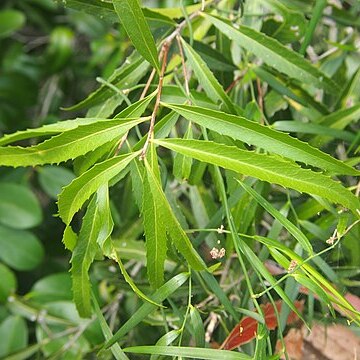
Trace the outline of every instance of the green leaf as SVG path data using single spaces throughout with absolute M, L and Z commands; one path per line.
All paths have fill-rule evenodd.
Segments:
M 120 257 L 119 257 L 117 252 L 115 248 L 113 248 L 113 251 L 111 255 L 111 258 L 115 260 L 118 264 L 121 272 L 124 277 L 125 281 L 129 284 L 131 288 L 140 298 L 157 307 L 165 307 L 160 304 L 154 301 L 145 295 L 136 285 L 126 270 L 126 269 L 122 262 Z
M 309 279 L 314 281 L 320 284 L 325 289 L 334 297 L 336 302 L 344 309 L 351 310 L 349 311 L 354 312 L 354 308 L 335 287 L 318 272 L 310 265 L 307 263 L 297 254 L 287 246 L 276 240 L 255 235 L 254 239 L 266 245 L 269 249 L 274 248 L 279 250 L 289 258 L 296 261 L 301 268 L 309 277 Z
M 251 360 L 252 358 L 247 355 L 242 353 L 225 350 L 212 349 L 191 347 L 165 346 L 137 346 L 133 347 L 125 348 L 124 351 L 127 352 L 139 354 L 152 354 L 168 356 L 176 356 L 190 358 L 195 359 L 218 360 Z
M 94 307 L 95 313 L 100 324 L 105 340 L 109 340 L 113 336 L 112 332 L 103 315 L 96 298 L 93 292 L 92 293 L 92 299 Z M 128 360 L 128 358 L 122 350 L 119 345 L 120 344 L 114 344 L 110 349 L 112 352 L 116 360 Z
M 317 124 L 311 123 L 306 123 L 298 121 L 292 121 L 280 120 L 282 121 L 277 121 L 272 124 L 272 126 L 274 129 L 286 132 L 296 132 L 308 134 L 323 135 L 331 137 L 329 138 L 341 139 L 351 143 L 355 139 L 355 135 L 348 131 L 339 130 Z
M 17 285 L 17 280 L 15 275 L 8 267 L 1 263 L 0 264 L 0 280 L 1 278 L 0 287 L 0 302 L 6 302 L 10 294 L 12 294 L 16 291 Z
M 180 181 L 186 181 L 190 178 L 191 172 L 192 163 L 192 159 L 188 157 L 186 157 L 178 153 L 177 153 L 174 158 L 173 171 L 174 176 Z M 192 126 L 191 122 L 189 122 L 187 130 L 184 136 L 185 139 L 193 139 Z
M 37 198 L 28 187 L 21 185 L 9 183 L 0 183 L 0 224 L 2 224 L 17 229 L 26 229 L 34 227 L 40 224 L 42 220 L 42 212 L 40 204 Z
M 97 204 L 97 199 L 95 195 L 91 201 L 85 214 L 79 236 L 72 255 L 71 262 L 72 287 L 75 304 L 79 314 L 82 317 L 90 317 L 92 313 L 91 306 L 91 286 L 88 272 L 97 252 L 98 248 L 97 240 L 100 234 L 101 223 L 100 225 L 99 210 Z
M 0 259 L 5 263 L 14 269 L 22 271 L 31 270 L 37 267 L 42 262 L 44 255 L 44 250 L 42 245 L 38 238 L 29 231 L 11 229 L 0 225 Z
M 196 270 L 204 270 L 206 266 L 201 258 L 192 245 L 189 239 L 176 218 L 154 173 L 147 161 L 145 162 L 147 173 L 147 177 L 154 200 L 161 211 L 160 216 L 164 219 L 166 219 L 165 224 L 168 234 L 178 250 L 185 258 L 191 267 Z
M 62 188 L 71 182 L 75 177 L 73 173 L 68 169 L 58 166 L 59 167 L 49 166 L 45 166 L 38 169 L 39 177 L 39 182 L 44 191 L 52 198 L 57 199 L 58 194 L 61 192 Z
M 140 152 L 136 152 L 129 155 L 126 155 L 114 157 L 96 165 L 71 182 L 68 186 L 65 187 L 59 197 L 58 205 L 59 209 L 59 214 L 65 223 L 65 224 L 69 224 L 73 216 L 81 207 L 88 198 L 102 185 L 108 182 L 125 168 L 134 158 L 140 154 Z
M 138 83 L 141 78 L 145 75 L 149 67 L 149 63 L 142 58 L 137 52 L 133 52 L 125 61 L 121 67 L 115 70 L 113 74 L 109 77 L 108 82 L 110 83 L 120 90 L 127 89 Z M 114 90 L 106 85 L 102 84 L 99 88 L 92 93 L 86 98 L 77 104 L 64 109 L 72 111 L 94 106 L 106 101 L 106 100 L 114 95 Z
M 359 200 L 348 190 L 328 177 L 319 173 L 304 169 L 294 164 L 274 158 L 270 156 L 251 152 L 228 146 L 207 141 L 174 139 L 168 139 L 164 140 L 152 140 L 156 143 L 165 147 L 196 159 L 229 169 L 245 175 L 255 177 L 268 182 L 277 184 L 294 189 L 298 191 L 323 197 L 333 202 L 341 204 L 350 209 L 356 214 L 360 207 Z
M 162 216 L 162 212 L 160 207 L 160 203 L 156 201 L 152 193 L 148 179 L 145 177 L 143 185 L 143 199 L 142 212 L 144 220 L 143 222 L 146 240 L 147 273 L 149 281 L 152 287 L 156 289 L 160 287 L 163 283 L 164 277 L 164 264 L 166 257 L 167 247 L 166 228 L 164 223 L 165 219 Z
M 97 122 L 107 120 L 102 118 L 89 118 L 79 118 L 68 120 L 60 121 L 56 123 L 42 126 L 38 128 L 32 128 L 25 130 L 18 131 L 11 134 L 5 134 L 0 140 L 0 144 L 1 146 L 9 144 L 15 142 L 35 137 L 40 137 L 52 135 L 56 135 L 60 133 L 74 129 L 81 125 L 86 125 Z
M 316 0 L 315 3 L 311 16 L 311 19 L 307 27 L 307 28 L 304 39 L 301 45 L 300 54 L 304 55 L 306 52 L 306 50 L 310 43 L 312 38 L 315 31 L 315 29 L 322 16 L 322 14 L 324 10 L 327 5 L 327 0 Z
M 52 301 L 69 301 L 72 299 L 71 284 L 71 278 L 68 272 L 62 272 L 60 273 L 55 273 L 44 277 L 39 280 L 32 286 L 31 291 L 28 295 L 31 299 L 37 302 L 44 302 L 44 303 Z
M 112 0 L 116 12 L 130 39 L 137 50 L 150 64 L 160 72 L 160 66 L 159 64 L 156 46 L 152 35 L 143 13 L 140 7 L 138 0 Z
M 205 328 L 199 312 L 194 306 L 191 306 L 190 310 L 190 314 L 191 324 L 193 328 L 193 334 L 195 338 L 195 343 L 197 347 L 201 348 L 205 348 Z
M 99 246 L 102 250 L 104 255 L 109 256 L 112 252 L 112 246 L 110 237 L 113 230 L 114 225 L 111 213 L 109 199 L 109 190 L 108 183 L 105 183 L 99 187 L 96 194 L 97 199 L 98 215 L 98 220 L 99 226 L 98 233 L 97 242 Z
M 224 19 L 207 14 L 202 15 L 228 37 L 234 41 L 240 46 L 253 53 L 265 63 L 279 71 L 286 74 L 290 77 L 311 85 L 315 85 L 328 91 L 335 94 L 339 93 L 339 88 L 337 84 L 312 65 L 301 56 L 295 52 L 289 49 L 276 40 L 251 28 L 241 25 L 237 28 Z
M 244 182 L 238 180 L 239 184 L 267 211 L 287 229 L 291 235 L 293 235 L 295 239 L 299 242 L 302 247 L 309 255 L 313 255 L 313 250 L 311 244 L 304 234 L 292 223 L 283 215 L 269 202 L 257 192 L 252 188 Z
M 23 13 L 19 11 L 11 9 L 8 9 L 0 11 L 0 38 L 8 37 L 22 27 L 25 23 L 26 18 L 25 17 Z
M 0 328 L 0 336 L 1 340 L 0 345 L 0 357 L 6 359 L 8 354 L 9 355 L 26 347 L 28 343 L 28 330 L 27 325 L 24 319 L 19 316 L 9 316 L 1 323 Z
M 184 48 L 186 56 L 197 78 L 199 83 L 204 89 L 209 98 L 215 102 L 222 101 L 227 111 L 233 113 L 237 113 L 231 100 L 206 64 L 202 59 L 193 49 L 190 45 L 188 45 L 182 38 L 182 44 Z
M 36 146 L 25 148 L 9 146 L 0 148 L 0 165 L 16 167 L 19 166 L 29 166 L 57 163 L 72 159 L 85 154 L 108 142 L 121 137 L 134 126 L 146 120 L 148 118 L 141 118 L 137 120 L 125 121 L 122 119 L 111 120 L 80 126 L 74 129 L 53 137 Z
M 350 167 L 344 163 L 317 149 L 288 135 L 272 129 L 266 126 L 250 121 L 243 117 L 231 115 L 222 112 L 186 105 L 164 104 L 164 105 L 177 112 L 185 118 L 209 129 L 217 132 L 223 135 L 227 135 L 235 139 L 240 140 L 252 145 L 255 145 L 266 150 L 294 160 L 299 161 L 337 173 L 353 175 L 360 175 L 359 171 Z
M 134 313 L 126 323 L 122 325 L 120 329 L 116 332 L 112 338 L 105 343 L 104 348 L 108 348 L 118 341 L 124 336 L 139 323 L 149 314 L 157 307 L 150 303 L 145 303 Z M 177 290 L 189 277 L 189 273 L 180 273 L 172 278 L 158 289 L 151 297 L 155 302 L 160 303 Z

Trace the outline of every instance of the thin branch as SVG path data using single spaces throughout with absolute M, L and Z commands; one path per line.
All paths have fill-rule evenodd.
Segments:
M 153 137 L 154 128 L 155 124 L 156 116 L 160 103 L 161 96 L 163 84 L 164 75 L 167 63 L 167 57 L 170 43 L 168 42 L 164 42 L 161 49 L 163 57 L 162 64 L 161 73 L 160 71 L 159 81 L 157 89 L 157 94 L 155 103 L 153 111 L 151 116 L 150 125 L 147 138 L 143 148 L 140 156 L 140 160 L 144 160 L 148 146 L 150 141 Z
M 182 67 L 184 79 L 185 89 L 188 100 L 188 101 L 192 101 L 190 99 L 190 93 L 188 80 L 187 76 L 188 76 L 186 67 L 182 44 L 181 45 L 180 35 L 177 35 L 176 38 L 179 49 L 180 57 L 181 57 Z
M 142 93 L 141 94 L 139 101 L 140 100 L 141 100 L 145 97 L 148 90 L 154 77 L 156 73 L 156 69 L 154 67 L 145 86 Z

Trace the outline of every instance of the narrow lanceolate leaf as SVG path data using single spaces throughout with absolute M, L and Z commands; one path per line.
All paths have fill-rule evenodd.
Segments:
M 120 172 L 126 168 L 126 166 L 141 152 L 136 152 L 129 155 L 120 156 L 112 158 L 96 165 L 79 177 L 75 179 L 67 186 L 63 190 L 59 196 L 58 206 L 59 208 L 59 215 L 66 224 L 70 223 L 74 215 L 81 207 L 84 203 L 101 185 L 105 184 Z
M 229 351 L 225 350 L 213 349 L 190 347 L 168 346 L 138 346 L 136 347 L 131 347 L 124 349 L 125 352 L 141 354 L 152 354 L 163 355 L 169 357 L 179 357 L 196 359 L 217 360 L 251 360 L 251 357 L 243 353 Z
M 241 25 L 236 28 L 226 20 L 207 14 L 203 14 L 207 19 L 212 22 L 214 26 L 240 46 L 253 53 L 265 63 L 270 66 L 292 78 L 296 79 L 304 83 L 317 86 L 335 94 L 339 92 L 339 88 L 337 84 L 308 62 L 300 55 L 286 47 L 276 40 L 251 28 Z
M 163 104 L 167 107 L 175 111 L 187 119 L 216 132 L 233 138 L 264 149 L 270 152 L 278 154 L 296 161 L 298 161 L 339 174 L 354 175 L 359 175 L 360 172 L 352 168 L 344 163 L 317 149 L 288 135 L 265 126 L 249 120 L 243 117 L 231 115 L 218 111 L 187 105 Z
M 149 314 L 157 307 L 150 303 L 144 303 L 121 327 L 114 335 L 114 336 L 105 343 L 104 348 L 108 348 L 118 341 L 124 336 L 139 323 Z M 177 290 L 189 277 L 189 273 L 180 273 L 172 278 L 158 289 L 151 297 L 155 302 L 160 303 Z
M 313 252 L 313 250 L 310 242 L 302 232 L 292 223 L 283 215 L 270 203 L 252 188 L 244 182 L 238 181 L 243 188 L 267 211 L 276 219 L 288 230 L 290 234 L 294 236 L 303 248 L 310 256 Z
M 139 4 L 139 0 L 113 0 L 114 7 L 117 14 L 128 35 L 138 52 L 156 68 L 159 73 L 160 69 L 156 46 L 149 27 Z
M 184 48 L 186 56 L 199 82 L 208 96 L 215 102 L 220 101 L 224 103 L 226 110 L 232 113 L 236 113 L 234 106 L 231 101 L 231 100 L 204 61 L 193 49 L 190 45 L 188 45 L 182 38 L 182 44 Z
M 96 194 L 97 200 L 97 204 L 99 212 L 99 233 L 97 238 L 97 242 L 102 251 L 104 255 L 109 256 L 112 252 L 112 248 L 110 236 L 112 232 L 114 224 L 111 214 L 109 199 L 109 188 L 108 183 L 105 183 L 99 187 Z
M 111 121 L 104 118 L 77 118 L 74 119 L 62 121 L 52 124 L 46 125 L 36 128 L 18 131 L 11 134 L 5 134 L 0 140 L 0 145 L 2 146 L 19 141 L 31 138 L 47 136 L 52 135 L 56 135 L 63 132 L 75 129 L 79 126 L 86 125 L 103 121 Z M 119 113 L 119 114 L 114 117 L 118 119 L 133 118 L 139 118 L 156 94 L 156 92 L 154 92 L 143 99 L 136 102 Z
M 177 249 L 184 257 L 192 268 L 196 270 L 204 270 L 206 266 L 201 258 L 192 245 L 189 239 L 176 218 L 157 179 L 153 171 L 147 161 L 145 163 L 146 166 L 147 176 L 153 198 L 161 212 L 159 214 L 163 219 L 169 236 Z
M 109 77 L 108 82 L 110 83 L 120 90 L 130 88 L 138 82 L 145 74 L 150 66 L 148 62 L 143 59 L 136 51 L 127 58 L 121 67 L 115 70 L 113 74 Z M 65 109 L 66 110 L 77 110 L 103 103 L 115 94 L 113 89 L 108 86 L 103 84 L 97 89 L 77 104 Z
M 148 278 L 150 283 L 153 288 L 158 288 L 162 285 L 164 278 L 164 264 L 166 257 L 167 246 L 166 229 L 164 222 L 166 220 L 162 217 L 162 213 L 159 202 L 156 202 L 151 192 L 151 189 L 148 181 L 146 177 L 143 187 L 143 202 L 142 211 L 144 219 L 144 228 L 146 240 L 147 270 Z
M 241 150 L 232 146 L 228 146 L 208 141 L 173 139 L 167 139 L 165 140 L 154 140 L 154 142 L 160 145 L 193 158 L 232 170 L 242 174 L 258 178 L 262 180 L 277 184 L 294 189 L 298 191 L 320 196 L 329 200 L 335 203 L 339 203 L 356 213 L 360 206 L 359 200 L 352 193 L 337 182 L 322 174 L 305 169 L 289 162 L 283 161 L 264 154 L 257 154 L 253 152 Z
M 74 129 L 53 137 L 38 145 L 26 148 L 9 146 L 10 147 L 0 147 L 0 165 L 16 167 L 19 166 L 31 166 L 47 164 L 58 163 L 72 159 L 85 154 L 108 142 L 121 137 L 134 126 L 146 120 L 148 118 L 136 119 L 138 120 L 126 121 L 118 119 L 109 121 L 104 121 L 78 127 Z
M 99 211 L 95 196 L 90 203 L 84 218 L 77 243 L 74 249 L 71 260 L 72 265 L 71 270 L 72 277 L 74 302 L 81 317 L 90 317 L 92 312 L 91 309 L 91 286 L 88 272 L 98 249 L 97 240 L 99 233 Z

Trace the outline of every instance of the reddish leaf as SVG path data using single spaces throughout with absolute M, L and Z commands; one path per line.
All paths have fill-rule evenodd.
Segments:
M 235 326 L 235 327 L 228 336 L 223 343 L 220 348 L 227 350 L 232 350 L 250 341 L 256 337 L 256 333 L 258 325 L 258 321 L 251 317 L 248 316 L 243 318 L 239 324 Z M 275 311 L 271 303 L 266 304 L 261 306 L 264 316 L 266 325 L 269 330 L 274 330 L 278 325 L 276 317 Z M 292 310 L 287 320 L 287 324 L 290 324 L 294 322 L 299 318 L 297 316 Z M 295 306 L 301 313 L 303 309 L 303 301 L 296 301 Z M 282 301 L 280 300 L 275 303 L 278 311 L 281 311 Z

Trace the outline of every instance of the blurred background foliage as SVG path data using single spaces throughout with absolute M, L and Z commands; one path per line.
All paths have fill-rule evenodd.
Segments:
M 64 226 L 57 216 L 56 198 L 62 187 L 70 182 L 74 175 L 70 167 L 63 165 L 33 168 L 0 169 L 0 359 L 20 350 L 14 359 L 37 358 L 81 359 L 98 350 L 104 340 L 98 321 L 93 318 L 89 320 L 80 319 L 72 302 L 71 281 L 68 271 L 70 255 L 61 242 Z M 97 86 L 96 77 L 107 79 L 131 52 L 132 48 L 123 29 L 110 18 L 92 15 L 86 12 L 67 9 L 51 0 L 1 0 L 0 12 L 0 135 L 56 122 L 61 119 L 85 115 L 77 112 L 64 112 L 60 107 L 68 107 L 85 98 Z M 359 101 L 360 87 L 359 55 L 355 46 L 359 39 L 356 32 L 360 26 L 358 15 L 360 4 L 355 1 L 347 1 L 350 11 L 333 10 L 332 15 L 341 26 L 338 35 L 318 33 L 313 55 L 324 53 L 330 45 L 336 45 L 336 50 L 321 61 L 321 70 L 339 83 L 348 84 L 339 104 L 328 105 L 335 110 L 353 105 Z M 145 261 L 144 242 L 121 240 L 141 238 L 143 230 L 132 196 L 131 183 L 126 181 L 117 186 L 123 191 L 113 191 L 111 207 L 117 228 L 128 229 L 117 242 L 129 270 L 143 291 L 149 290 L 144 269 L 140 267 Z M 135 310 L 141 302 L 121 277 L 117 268 L 109 261 L 95 263 L 91 275 L 93 281 L 98 283 L 100 298 L 110 307 L 108 322 L 113 329 L 118 321 L 124 322 Z M 335 275 L 330 267 L 326 267 L 327 274 L 349 286 L 352 292 L 359 295 L 359 270 L 360 256 L 359 229 L 354 229 L 343 241 L 341 250 L 334 252 L 327 260 L 344 266 Z M 258 29 L 286 44 L 294 42 L 299 47 L 298 39 L 303 35 L 307 24 L 305 16 L 287 15 L 286 27 L 282 26 L 281 7 L 273 15 L 258 22 Z M 308 236 L 321 248 L 323 241 L 331 235 L 335 223 L 330 214 L 317 220 L 317 202 L 310 200 L 297 207 L 299 219 Z M 163 333 L 152 325 L 163 326 L 163 315 L 160 310 L 147 318 L 126 340 L 130 344 L 154 343 Z M 264 98 L 266 112 L 273 122 L 281 118 L 306 117 L 308 108 L 297 114 L 279 94 L 271 89 Z M 253 228 L 262 215 L 250 196 L 244 196 L 237 208 L 242 228 Z M 215 201 L 211 192 L 200 185 L 201 195 L 195 186 L 188 194 L 187 205 L 204 205 L 209 215 L 216 213 Z M 214 57 L 205 58 L 208 49 L 201 52 L 202 44 L 194 42 L 194 47 L 201 53 L 224 87 L 229 86 L 233 80 L 227 71 L 223 71 L 226 60 L 223 56 L 219 64 Z M 233 97 L 238 97 L 248 117 L 255 120 L 260 116 L 258 106 L 234 91 Z M 284 1 L 282 3 L 296 10 L 311 11 L 312 1 Z M 332 154 L 337 149 L 340 158 L 344 149 L 331 141 L 325 143 L 323 148 Z M 167 313 L 167 320 L 177 322 L 183 316 L 179 310 Z M 186 301 L 187 288 L 180 288 L 172 298 Z M 185 205 L 180 205 L 191 223 L 200 223 L 205 219 L 192 219 Z M 195 297 L 202 291 L 196 283 L 193 287 L 194 303 L 203 299 Z M 249 16 L 244 21 L 256 28 L 257 17 Z M 242 85 L 254 81 L 254 74 L 250 72 L 242 81 Z M 258 184 L 258 190 L 266 194 L 269 190 L 268 184 Z M 337 44 L 324 41 L 332 37 L 347 40 Z M 160 1 L 156 5 L 160 7 L 171 6 L 177 3 Z M 276 205 L 282 204 L 286 196 L 282 193 L 280 199 L 272 198 Z M 163 29 L 150 21 L 151 29 L 161 33 Z M 319 111 L 311 109 L 316 115 L 328 113 L 326 106 Z M 265 81 L 273 76 L 270 71 L 261 73 Z M 169 260 L 165 266 L 172 271 L 177 265 Z M 355 121 L 350 130 L 354 135 L 359 131 Z M 120 320 L 117 313 L 120 298 L 122 310 Z M 110 353 L 102 352 L 103 358 L 112 358 Z M 234 64 L 230 60 L 227 65 L 232 72 Z M 195 164 L 202 177 L 204 169 Z M 175 202 L 175 196 L 168 192 L 169 199 Z M 232 276 L 236 276 L 240 269 L 235 269 Z M 292 26 L 297 26 L 297 31 L 290 31 Z M 221 330 L 221 338 L 225 338 L 225 331 Z M 324 95 L 324 103 L 331 101 Z M 309 140 L 309 136 L 305 134 L 302 139 Z M 183 335 L 189 337 L 192 330 Z M 326 27 L 326 31 L 331 32 L 331 27 Z
M 71 280 L 68 272 L 70 255 L 61 242 L 64 227 L 60 219 L 53 215 L 57 213 L 56 199 L 61 187 L 69 183 L 74 176 L 69 168 L 63 165 L 58 167 L 49 166 L 34 168 L 0 168 L 0 354 L 0 358 L 22 349 L 26 349 L 29 344 L 44 344 L 42 356 L 47 358 L 56 353 L 63 359 L 82 359 L 84 354 L 104 340 L 98 325 L 88 325 L 84 335 L 80 333 L 76 344 L 60 350 L 85 321 L 80 320 L 72 302 Z M 22 129 L 31 128 L 56 122 L 63 118 L 78 115 L 65 113 L 61 108 L 72 105 L 85 97 L 96 85 L 96 76 L 107 78 L 122 61 L 129 51 L 129 43 L 118 40 L 125 37 L 122 31 L 101 19 L 83 12 L 68 10 L 51 0 L 3 0 L 0 5 L 0 135 Z M 59 332 L 67 329 L 68 333 L 48 344 L 41 343 L 44 338 L 48 338 L 50 331 Z M 51 331 L 38 317 L 47 317 L 48 312 L 52 314 Z M 23 359 L 32 353 L 37 353 L 38 349 L 29 347 L 29 354 L 24 353 Z M 30 299 L 32 306 L 26 302 Z

